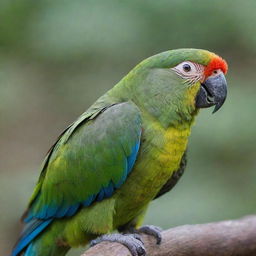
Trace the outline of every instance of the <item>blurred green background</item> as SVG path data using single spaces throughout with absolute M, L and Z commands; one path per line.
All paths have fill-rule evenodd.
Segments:
M 229 96 L 224 106 L 217 114 L 211 115 L 211 110 L 202 110 L 193 129 L 189 149 L 187 170 L 179 183 L 172 192 L 153 202 L 144 222 L 162 226 L 164 228 L 190 223 L 198 223 L 235 218 L 255 212 L 256 176 L 256 123 L 255 112 L 256 106 L 255 65 L 256 49 L 255 16 L 256 0 L 239 1 L 235 0 L 218 1 L 176 0 L 146 0 L 142 1 L 134 0 L 125 1 L 111 0 L 106 1 L 90 0 L 46 0 L 42 1 L 22 0 L 16 1 L 0 0 L 0 175 L 0 255 L 7 255 L 16 239 L 20 229 L 19 218 L 25 207 L 39 174 L 40 166 L 45 154 L 60 132 L 99 97 L 117 82 L 135 65 L 144 58 L 165 50 L 184 47 L 203 48 L 213 51 L 224 57 L 229 62 L 229 71 L 227 78 L 229 85 Z M 69 255 L 80 255 L 74 249 Z

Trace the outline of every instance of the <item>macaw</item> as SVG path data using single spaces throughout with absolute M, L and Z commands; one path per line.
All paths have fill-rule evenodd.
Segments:
M 156 237 L 159 244 L 161 240 L 161 233 L 159 228 L 152 226 L 144 226 L 140 228 L 146 211 L 151 201 L 169 191 L 176 183 L 183 172 L 186 164 L 186 151 L 192 123 L 200 108 L 215 106 L 214 113 L 223 105 L 227 94 L 227 85 L 225 77 L 228 67 L 226 61 L 214 53 L 199 49 L 178 49 L 164 52 L 150 57 L 141 62 L 110 90 L 100 98 L 85 112 L 61 134 L 48 153 L 42 167 L 40 176 L 23 217 L 24 228 L 11 254 L 13 256 L 61 256 L 66 254 L 70 248 L 88 244 L 94 245 L 102 241 L 115 241 L 126 245 L 133 255 L 145 255 L 145 249 L 139 237 L 138 232 L 145 232 Z M 117 230 L 121 233 L 111 233 Z

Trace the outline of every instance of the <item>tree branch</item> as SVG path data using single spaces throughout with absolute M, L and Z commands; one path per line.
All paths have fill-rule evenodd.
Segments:
M 156 245 L 156 241 L 153 237 L 146 235 L 142 235 L 142 237 L 148 256 L 256 256 L 256 216 L 248 216 L 238 220 L 231 220 L 219 222 L 203 224 L 179 226 L 162 232 L 163 239 L 161 245 Z M 103 242 L 87 250 L 82 256 L 132 256 L 126 247 L 117 243 Z

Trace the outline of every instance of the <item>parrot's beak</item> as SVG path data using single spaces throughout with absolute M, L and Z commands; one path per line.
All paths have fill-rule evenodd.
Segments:
M 214 113 L 218 111 L 224 103 L 227 95 L 227 83 L 224 75 L 221 71 L 221 73 L 215 76 L 211 76 L 204 81 L 204 83 L 201 83 L 201 86 L 199 91 L 196 97 L 196 107 L 199 108 L 207 108 L 215 105 L 213 112 Z

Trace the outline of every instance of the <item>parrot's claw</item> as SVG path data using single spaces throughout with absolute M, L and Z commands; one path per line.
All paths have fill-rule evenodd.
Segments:
M 162 230 L 161 228 L 153 225 L 145 225 L 138 229 L 139 234 L 140 233 L 143 233 L 155 237 L 158 245 L 161 244 L 162 238 L 162 233 L 161 235 Z
M 96 239 L 91 241 L 90 246 L 92 247 L 99 243 L 104 241 L 117 242 L 122 244 L 128 248 L 132 255 L 133 256 L 146 256 L 146 251 L 143 243 L 139 235 L 137 234 L 106 234 L 108 235 L 104 235 Z

